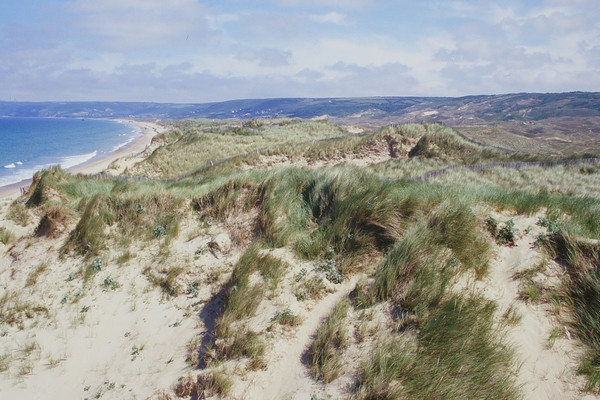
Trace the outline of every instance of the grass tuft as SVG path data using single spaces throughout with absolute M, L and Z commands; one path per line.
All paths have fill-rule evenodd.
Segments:
M 308 352 L 310 361 L 311 371 L 315 378 L 321 378 L 323 382 L 328 383 L 335 379 L 340 375 L 343 366 L 341 353 L 348 343 L 348 338 L 344 322 L 349 308 L 349 301 L 345 298 L 335 306 L 330 314 L 323 323 L 318 330 L 315 339 L 309 348 Z

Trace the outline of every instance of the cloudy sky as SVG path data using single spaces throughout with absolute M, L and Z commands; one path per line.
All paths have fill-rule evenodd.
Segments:
M 53 0 L 0 0 L 0 100 L 37 101 L 67 101 L 90 100 L 180 102 L 205 102 L 245 98 L 371 96 L 454 96 L 518 92 L 600 91 L 600 0 L 493 0 L 487 1 L 393 0 Z

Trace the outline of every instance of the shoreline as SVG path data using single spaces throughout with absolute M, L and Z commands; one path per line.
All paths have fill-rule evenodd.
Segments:
M 141 130 L 141 135 L 135 140 L 123 147 L 101 159 L 93 160 L 93 159 L 67 169 L 71 174 L 95 174 L 104 171 L 113 162 L 118 159 L 138 154 L 144 151 L 150 144 L 154 136 L 165 131 L 165 127 L 153 122 L 139 121 L 127 119 L 115 119 L 111 121 L 133 125 Z M 12 200 L 20 195 L 20 188 L 29 186 L 32 181 L 32 177 L 16 183 L 7 185 L 0 187 L 0 200 Z

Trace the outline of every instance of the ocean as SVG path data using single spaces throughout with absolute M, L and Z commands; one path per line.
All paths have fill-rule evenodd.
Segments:
M 64 170 L 96 159 L 104 158 L 133 141 L 141 135 L 141 130 L 136 126 L 115 121 L 88 119 L 27 118 L 0 118 L 0 187 L 31 178 L 36 171 L 55 165 L 60 165 Z

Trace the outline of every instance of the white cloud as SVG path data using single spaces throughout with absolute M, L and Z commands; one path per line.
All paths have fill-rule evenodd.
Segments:
M 236 56 L 239 60 L 257 62 L 260 67 L 267 67 L 271 68 L 284 66 L 285 65 L 289 65 L 289 60 L 291 56 L 291 52 L 274 48 L 263 47 L 258 49 L 248 48 L 241 48 L 237 51 Z
M 377 0 L 274 0 L 274 2 L 280 6 L 289 7 L 317 8 L 321 9 L 326 8 L 332 8 L 354 10 L 375 7 L 381 1 Z
M 323 14 L 319 14 L 311 15 L 311 19 L 318 22 L 327 23 L 331 23 L 341 25 L 345 24 L 346 15 L 345 14 L 341 14 L 337 12 L 328 12 L 330 13 Z
M 15 24 L 0 26 L 0 99 L 8 93 L 21 99 L 179 101 L 211 101 L 242 97 L 400 95 L 455 95 L 517 91 L 600 90 L 600 3 L 589 0 L 573 1 L 549 0 L 537 2 L 534 6 L 515 0 L 477 2 L 437 0 L 430 2 L 379 0 L 375 2 L 364 0 L 273 0 L 266 6 L 243 0 L 227 0 L 211 3 L 194 0 L 75 0 L 64 5 L 65 13 L 60 20 L 48 20 L 21 26 Z
M 93 0 L 78 0 L 66 6 L 67 10 L 76 16 L 76 26 L 93 41 L 94 45 L 108 49 L 126 50 L 165 46 L 181 46 L 190 41 L 198 43 L 214 32 L 211 26 L 216 19 L 210 19 L 210 10 L 194 0 L 132 0 L 128 1 L 110 0 L 97 1 Z

